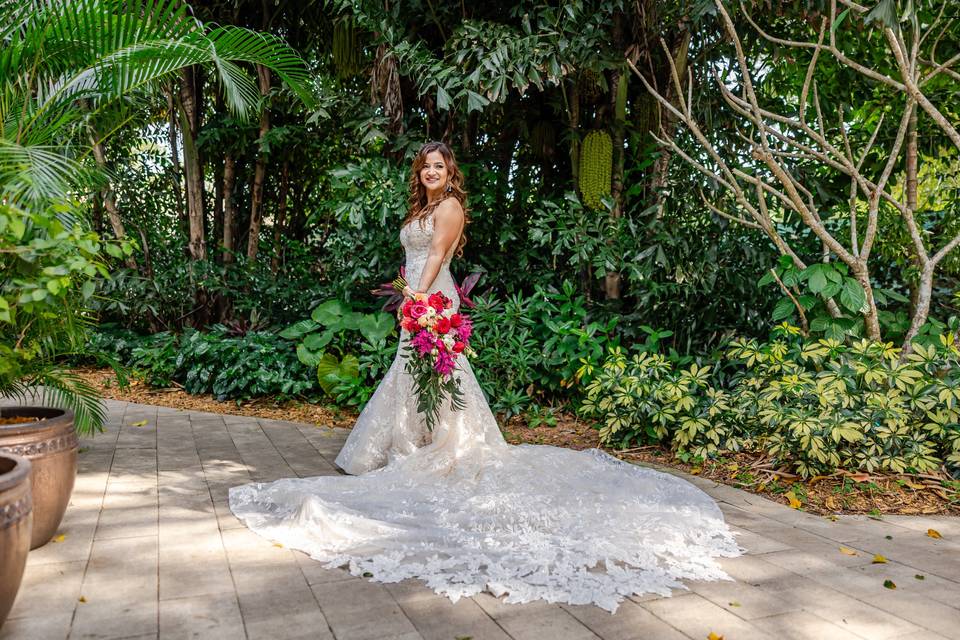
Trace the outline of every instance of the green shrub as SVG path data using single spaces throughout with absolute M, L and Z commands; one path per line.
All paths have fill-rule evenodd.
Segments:
M 901 359 L 901 351 L 890 344 L 861 340 L 848 345 L 832 339 L 802 340 L 795 328 L 785 324 L 766 344 L 749 338 L 731 341 L 724 361 L 678 369 L 659 354 L 640 353 L 628 357 L 621 349 L 612 349 L 595 379 L 587 385 L 581 414 L 599 420 L 601 442 L 622 447 L 647 443 L 664 443 L 679 451 L 706 458 L 724 451 L 758 450 L 804 477 L 831 473 L 837 469 L 898 472 L 932 472 L 944 465 L 960 467 L 960 354 L 952 334 L 941 334 L 938 346 L 916 343 L 914 352 Z M 734 372 L 728 377 L 718 375 L 720 368 Z
M 281 337 L 298 342 L 295 353 L 301 363 L 316 370 L 316 379 L 322 390 L 339 404 L 362 406 L 374 392 L 381 372 L 385 372 L 396 353 L 396 343 L 388 344 L 387 339 L 396 332 L 396 321 L 390 314 L 381 312 L 368 314 L 356 312 L 340 300 L 329 300 L 314 308 L 310 318 L 300 321 L 280 332 Z M 360 351 L 365 352 L 359 357 L 355 354 Z
M 608 319 L 591 317 L 586 299 L 569 281 L 564 281 L 561 288 L 536 286 L 532 296 L 511 295 L 502 300 L 492 296 L 475 296 L 476 308 L 467 311 L 473 319 L 475 330 L 471 341 L 478 354 L 471 362 L 483 389 L 487 392 L 492 409 L 509 417 L 520 413 L 543 401 L 566 399 L 579 394 L 582 388 L 575 383 L 588 381 L 592 371 L 599 368 L 608 346 L 619 345 L 619 337 L 613 333 L 618 319 L 615 315 Z

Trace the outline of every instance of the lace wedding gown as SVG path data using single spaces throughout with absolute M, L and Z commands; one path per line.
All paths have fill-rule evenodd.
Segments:
M 387 583 L 415 577 L 453 601 L 485 590 L 514 604 L 535 600 L 596 605 L 613 612 L 625 595 L 648 592 L 667 595 L 685 579 L 729 579 L 713 558 L 741 553 L 713 499 L 683 479 L 623 462 L 597 449 L 577 451 L 549 446 L 506 444 L 466 357 L 459 358 L 457 370 L 467 407 L 460 412 L 445 406 L 432 435 L 417 412 L 411 376 L 404 370 L 402 349 L 361 414 L 335 462 L 348 473 L 357 475 L 285 479 L 230 488 L 229 507 L 251 530 L 335 567 L 347 565 L 351 573 Z M 431 242 L 432 216 L 427 217 L 422 228 L 414 221 L 401 230 L 408 282 L 418 283 Z M 447 259 L 430 290 L 441 290 L 460 307 Z

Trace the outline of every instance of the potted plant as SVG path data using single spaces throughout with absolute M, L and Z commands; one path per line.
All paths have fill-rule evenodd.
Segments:
M 30 462 L 25 458 L 10 454 L 0 453 L 0 628 L 1 628 L 15 600 L 23 574 L 31 538 L 32 514 L 30 471 Z
M 192 18 L 185 3 L 168 0 L 144 3 L 46 1 L 5 4 L 0 9 L 0 23 L 15 26 L 0 31 L 8 63 L 0 83 L 0 112 L 7 126 L 0 127 L 0 397 L 13 397 L 25 403 L 56 406 L 6 409 L 0 415 L 0 451 L 20 452 L 33 459 L 33 494 L 36 512 L 32 548 L 43 544 L 54 534 L 71 493 L 76 470 L 77 432 L 90 434 L 102 426 L 106 412 L 94 389 L 62 364 L 66 355 L 81 353 L 94 318 L 87 308 L 99 277 L 109 277 L 104 253 L 133 265 L 133 244 L 126 239 L 121 214 L 110 192 L 104 131 L 116 131 L 129 116 L 111 111 L 111 104 L 134 93 L 148 100 L 166 79 L 177 78 L 182 68 L 211 63 L 224 90 L 231 113 L 240 120 L 251 118 L 262 101 L 253 80 L 234 63 L 261 65 L 275 73 L 308 107 L 312 105 L 311 79 L 300 56 L 276 37 L 233 26 L 209 28 Z M 93 193 L 102 193 L 116 240 L 107 242 L 88 230 L 85 218 Z M 187 118 L 182 104 L 179 117 Z

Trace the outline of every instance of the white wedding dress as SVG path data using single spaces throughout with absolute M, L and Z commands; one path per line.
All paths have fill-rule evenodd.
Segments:
M 387 583 L 414 577 L 453 600 L 487 591 L 515 604 L 534 600 L 597 605 L 613 612 L 625 595 L 648 592 L 667 595 L 684 580 L 729 579 L 714 559 L 741 553 L 716 504 L 702 491 L 680 478 L 623 462 L 599 450 L 576 451 L 551 446 L 506 444 L 466 357 L 459 358 L 457 370 L 467 407 L 459 412 L 445 406 L 432 435 L 417 412 L 411 377 L 404 369 L 404 352 L 399 349 L 394 362 L 363 410 L 335 462 L 352 476 L 291 478 L 230 488 L 229 507 L 249 528 L 267 538 L 302 551 L 332 567 L 347 565 L 352 574 Z M 416 221 L 403 227 L 399 235 L 406 252 L 407 281 L 418 283 L 431 242 L 433 217 L 428 216 L 422 229 Z M 443 291 L 460 307 L 447 259 L 430 291 Z

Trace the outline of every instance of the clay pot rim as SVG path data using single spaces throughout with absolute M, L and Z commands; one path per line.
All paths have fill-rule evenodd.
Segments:
M 29 481 L 31 464 L 28 458 L 0 450 L 0 459 L 7 459 L 13 461 L 15 465 L 11 470 L 4 473 L 0 471 L 0 492 L 4 492 L 9 490 L 24 482 Z
M 7 416 L 30 417 L 41 417 L 37 421 L 0 425 L 0 438 L 16 434 L 28 433 L 38 430 L 56 429 L 67 424 L 73 425 L 74 421 L 74 411 L 67 409 L 35 405 L 12 405 L 0 407 L 0 417 Z

